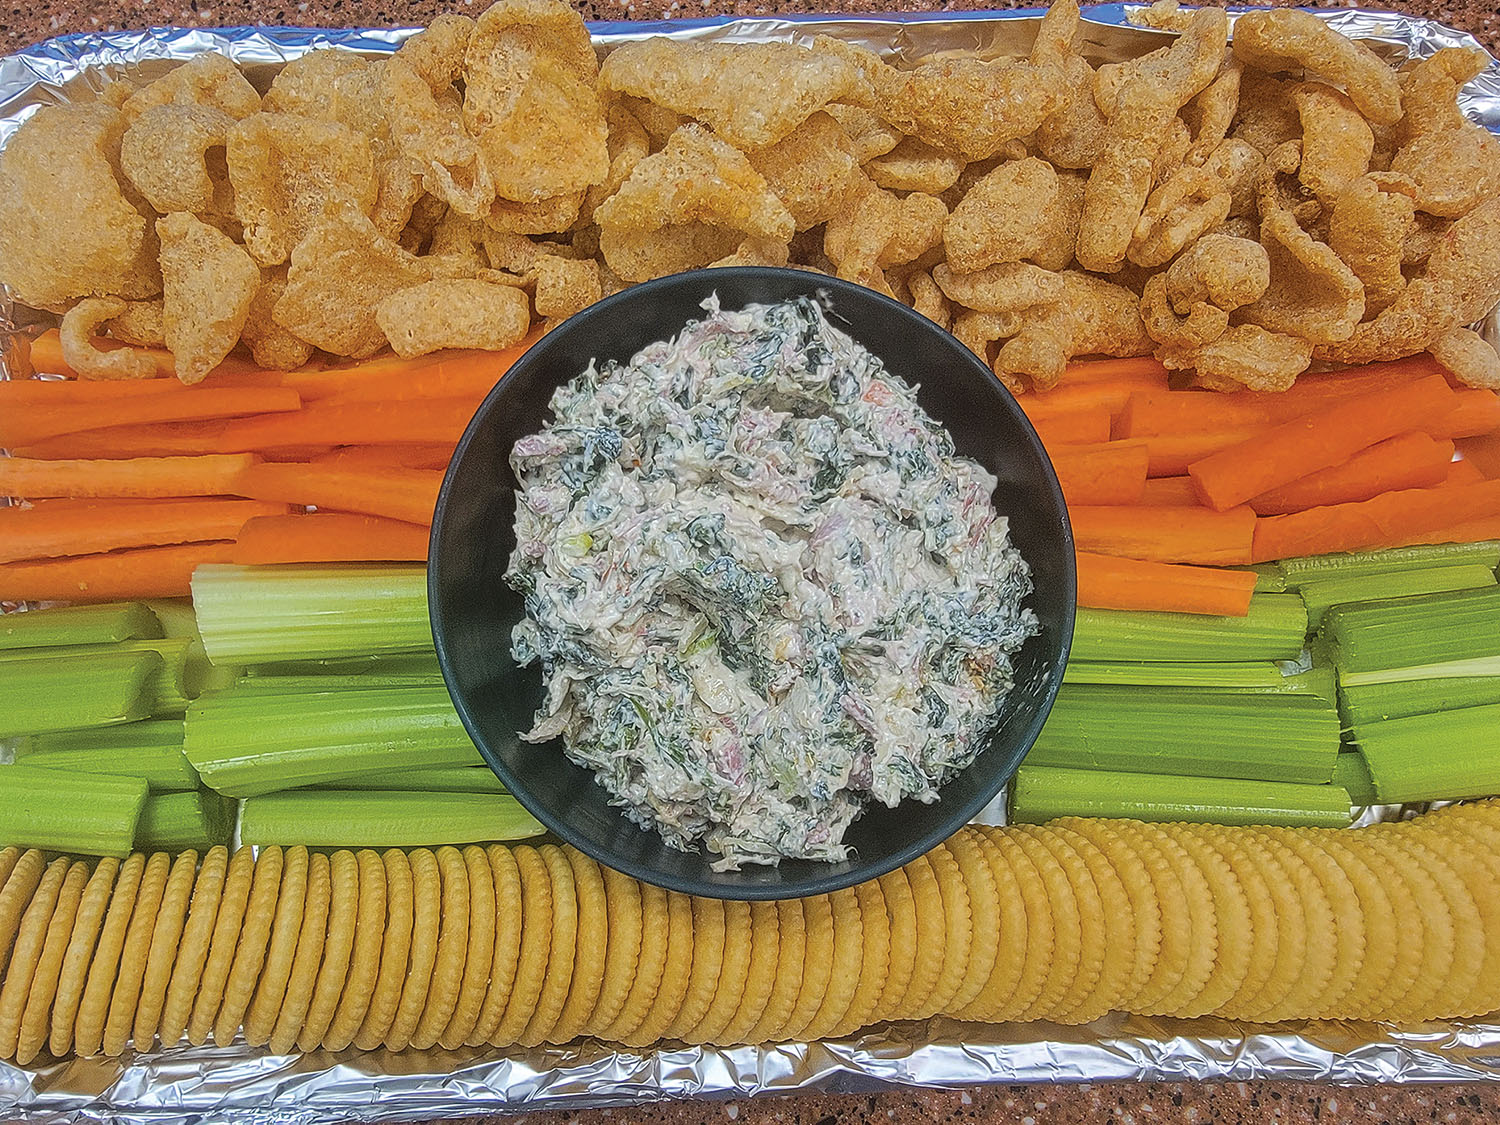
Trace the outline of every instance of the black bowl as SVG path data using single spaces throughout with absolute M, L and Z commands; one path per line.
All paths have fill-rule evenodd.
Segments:
M 456 448 L 437 503 L 431 541 L 427 590 L 437 655 L 458 712 L 486 761 L 513 794 L 552 832 L 605 865 L 660 886 L 686 893 L 734 899 L 770 899 L 831 892 L 880 875 L 933 848 L 979 812 L 1013 775 L 1041 729 L 1061 680 L 1072 635 L 1075 598 L 1074 544 L 1059 485 L 1044 449 L 1016 401 L 970 351 L 925 317 L 866 288 L 803 271 L 746 267 L 694 271 L 634 286 L 577 314 L 534 345 L 489 393 Z M 845 834 L 854 857 L 838 864 L 801 860 L 725 873 L 713 872 L 706 852 L 681 853 L 628 820 L 586 770 L 567 760 L 560 740 L 538 746 L 520 741 L 544 695 L 537 667 L 519 668 L 510 655 L 510 630 L 523 615 L 522 598 L 502 580 L 514 544 L 515 479 L 507 459 L 516 440 L 543 428 L 553 390 L 582 372 L 592 360 L 627 360 L 648 343 L 672 337 L 690 320 L 704 316 L 700 303 L 714 292 L 726 309 L 825 293 L 837 323 L 895 372 L 920 385 L 919 402 L 952 434 L 959 453 L 977 460 L 998 478 L 997 509 L 1009 517 L 1012 540 L 1032 569 L 1035 591 L 1027 600 L 1043 627 L 1020 651 L 1003 721 L 974 763 L 944 786 L 936 803 L 905 802 L 893 809 L 872 804 Z

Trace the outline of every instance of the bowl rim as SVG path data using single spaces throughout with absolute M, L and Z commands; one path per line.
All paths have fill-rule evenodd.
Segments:
M 1044 467 L 1042 484 L 1048 491 L 1047 501 L 1060 515 L 1060 548 L 1063 555 L 1059 648 L 1048 664 L 1036 713 L 1018 741 L 1025 744 L 1016 771 L 1034 744 L 1056 700 L 1071 651 L 1076 611 L 1076 550 L 1070 518 L 1052 459 L 1016 398 L 985 363 L 945 329 L 890 296 L 846 280 L 787 267 L 737 266 L 696 269 L 632 284 L 576 313 L 538 339 L 504 372 L 474 411 L 445 469 L 430 530 L 427 575 L 429 621 L 440 670 L 458 716 L 480 754 L 511 795 L 552 834 L 603 865 L 650 884 L 679 893 L 724 900 L 769 901 L 831 893 L 883 876 L 932 850 L 974 819 L 1014 779 L 1015 769 L 956 805 L 937 825 L 876 860 L 826 865 L 835 870 L 787 885 L 776 884 L 736 886 L 676 875 L 620 855 L 568 826 L 515 775 L 502 755 L 489 745 L 465 695 L 454 686 L 443 599 L 438 594 L 442 555 L 438 549 L 449 499 L 456 486 L 456 469 L 516 373 L 547 362 L 547 337 L 577 320 L 609 317 L 617 307 L 648 298 L 657 291 L 733 277 L 774 282 L 792 276 L 804 285 L 812 276 L 820 287 L 858 301 L 871 302 L 942 342 L 1010 403 L 1009 418 Z M 668 329 L 669 338 L 686 325 Z M 623 820 L 625 811 L 610 805 Z M 715 290 L 709 283 L 705 297 Z

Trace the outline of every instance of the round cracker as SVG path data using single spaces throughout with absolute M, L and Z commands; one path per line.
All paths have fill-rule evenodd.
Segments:
M 1054 943 L 1050 966 L 1042 989 L 1033 1004 L 1017 1018 L 1022 1019 L 1050 1018 L 1079 975 L 1082 953 L 1081 921 L 1076 897 L 1064 866 L 1047 846 L 1031 832 L 1011 828 L 1007 833 L 1034 864 L 1044 884 L 1051 909 Z
M 1493 802 L 1483 802 L 1472 805 L 1451 806 L 1439 813 L 1457 812 L 1461 815 L 1448 816 L 1429 814 L 1418 823 L 1424 828 L 1438 832 L 1449 841 L 1447 848 L 1466 845 L 1473 855 L 1490 868 L 1494 882 L 1500 883 L 1500 879 L 1494 878 L 1500 865 L 1500 807 Z M 1490 955 L 1500 953 L 1500 942 L 1486 940 L 1487 956 L 1476 991 L 1476 1003 L 1485 1003 L 1487 997 L 1491 1001 L 1489 1011 L 1500 1007 L 1500 969 Z M 1487 916 L 1486 923 L 1489 939 L 1499 931 L 1493 928 L 1493 920 Z M 1463 815 L 1463 810 L 1473 810 L 1469 815 Z
M 1082 862 L 1088 875 L 1088 883 L 1079 885 L 1081 905 L 1087 899 L 1085 919 L 1098 911 L 1097 933 L 1103 946 L 1099 954 L 1099 970 L 1092 990 L 1068 1016 L 1069 1022 L 1088 1023 L 1121 1006 L 1130 980 L 1136 969 L 1136 931 L 1134 911 L 1124 885 L 1106 854 L 1085 837 L 1067 828 L 1051 825 L 1050 830 L 1069 845 Z M 1089 931 L 1085 925 L 1085 961 L 1091 958 L 1087 943 Z
M 503 1015 L 515 978 L 521 942 L 523 919 L 520 875 L 511 848 L 495 843 L 486 849 L 493 889 L 495 906 L 495 931 L 488 977 L 476 1023 L 464 1041 L 467 1045 L 476 1046 L 490 1041 Z
M 1078 967 L 1072 981 L 1057 1001 L 1049 1018 L 1060 1023 L 1082 1023 L 1096 1017 L 1097 988 L 1106 953 L 1106 934 L 1102 901 L 1092 875 L 1081 855 L 1058 830 L 1027 826 L 1016 829 L 1036 840 L 1049 850 L 1060 865 L 1067 880 L 1078 916 L 1079 934 L 1079 956 Z
M 402 1051 L 408 1046 L 420 1020 L 432 982 L 442 920 L 443 885 L 437 858 L 429 848 L 416 848 L 407 855 L 412 874 L 413 900 L 413 917 L 407 969 L 393 1019 L 383 1041 L 387 1050 Z
M 1445 916 L 1440 922 L 1427 918 L 1412 887 L 1410 874 L 1378 844 L 1372 843 L 1369 833 L 1361 830 L 1342 833 L 1341 844 L 1373 871 L 1381 872 L 1382 889 L 1390 900 L 1392 921 L 1401 930 L 1395 960 L 1387 982 L 1370 1000 L 1366 1018 L 1378 1021 L 1412 991 L 1422 973 L 1429 941 L 1436 949 L 1441 948 L 1440 933 L 1447 932 L 1447 956 L 1452 954 L 1451 924 Z
M 471 896 L 466 862 L 462 853 L 452 846 L 443 846 L 436 853 L 441 885 L 441 918 L 433 971 L 423 1009 L 410 1040 L 410 1047 L 423 1050 L 434 1046 L 456 1009 L 467 960 L 470 926 Z
M 128 928 L 102 1039 L 103 1054 L 114 1057 L 123 1053 L 128 1043 L 143 982 L 150 941 L 165 892 L 171 864 L 171 855 L 159 851 L 148 858 L 137 895 L 134 911 Z
M 817 1010 L 801 1036 L 810 1041 L 818 1041 L 828 1036 L 845 1018 L 860 982 L 864 941 L 863 922 L 857 896 L 851 888 L 845 888 L 828 895 L 834 919 L 832 959 L 828 986 Z
M 199 867 L 194 883 L 186 921 L 180 937 L 168 984 L 158 1030 L 163 1046 L 175 1045 L 184 1034 L 209 952 L 209 945 L 223 892 L 228 865 L 228 848 L 216 845 L 206 853 Z
M 89 875 L 88 863 L 77 861 L 70 866 L 64 879 L 47 929 L 21 1017 L 14 1061 L 24 1067 L 34 1060 L 47 1039 L 53 1002 L 57 992 L 63 961 Z
M 5 885 L 23 853 L 23 849 L 15 845 L 0 848 L 0 889 Z
M 859 982 L 844 1018 L 831 1034 L 837 1038 L 842 1038 L 870 1024 L 890 967 L 890 925 L 879 880 L 868 880 L 854 887 L 863 928 L 863 945 Z
M 283 1056 L 291 1052 L 303 1027 L 312 998 L 324 951 L 332 893 L 331 865 L 327 854 L 315 853 L 310 856 L 302 920 L 294 957 L 279 1011 L 276 1016 L 268 1042 L 270 1053 Z
M 514 981 L 505 1005 L 502 1017 L 489 1041 L 494 1046 L 508 1046 L 514 1044 L 531 1019 L 543 986 L 549 958 L 553 927 L 553 892 L 547 864 L 535 847 L 522 846 L 514 849 L 522 895 L 521 935 Z
M 1363 829 L 1349 833 L 1348 844 L 1358 854 L 1369 855 L 1374 864 L 1396 876 L 1385 881 L 1398 910 L 1405 904 L 1409 911 L 1400 915 L 1406 931 L 1387 993 L 1372 1015 L 1379 1020 L 1402 1023 L 1411 1021 L 1414 1013 L 1426 1013 L 1450 972 L 1456 948 L 1455 931 L 1448 901 L 1413 851 L 1399 846 L 1394 839 Z
M 947 919 L 943 909 L 943 898 L 936 873 L 927 854 L 909 862 L 903 868 L 912 893 L 917 919 L 917 949 L 912 975 L 901 1002 L 884 1018 L 897 1019 L 925 1018 L 936 1010 L 929 1001 L 945 962 L 948 933 Z
M 1056 943 L 1052 906 L 1040 871 L 1009 830 L 991 827 L 986 833 L 999 858 L 1015 877 L 1024 909 L 1027 931 L 1022 968 L 1014 988 L 1008 997 L 997 999 L 997 1007 L 978 1017 L 991 1020 L 1015 1020 L 1034 1007 L 1046 984 Z
M 693 930 L 693 956 L 688 987 L 675 1017 L 661 1034 L 663 1038 L 681 1040 L 695 1029 L 712 1004 L 723 967 L 727 924 L 723 900 L 695 896 L 692 900 Z
M 945 843 L 929 852 L 927 857 L 937 879 L 946 927 L 943 959 L 939 974 L 926 1003 L 919 1009 L 923 1016 L 944 1012 L 966 979 L 974 942 L 973 914 L 968 890 L 960 867 L 951 848 Z
M 287 857 L 298 853 L 298 849 L 283 850 L 276 846 L 263 847 L 256 859 L 254 876 L 230 970 L 224 989 L 223 1001 L 214 1022 L 213 1039 L 222 1048 L 232 1042 L 255 995 L 277 917 L 283 873 L 291 866 Z M 305 848 L 301 848 L 302 863 L 296 866 L 303 872 L 300 881 L 305 881 Z
M 1244 1004 L 1261 996 L 1274 971 L 1279 945 L 1279 925 L 1275 902 L 1268 884 L 1268 874 L 1253 860 L 1240 842 L 1242 832 L 1217 826 L 1202 826 L 1202 838 L 1219 853 L 1238 879 L 1251 918 L 1251 948 L 1244 978 L 1235 993 L 1218 1008 L 1217 1013 L 1226 1018 L 1237 1018 Z
M 1133 959 L 1129 973 L 1115 1005 L 1122 1008 L 1142 994 L 1152 977 L 1161 954 L 1162 934 L 1162 911 L 1157 896 L 1157 887 L 1142 855 L 1118 829 L 1114 821 L 1099 819 L 1063 818 L 1051 823 L 1053 827 L 1073 832 L 1093 845 L 1106 860 L 1123 888 L 1133 925 Z
M 902 1007 L 914 972 L 918 948 L 918 921 L 914 896 L 905 869 L 898 868 L 880 877 L 879 882 L 886 911 L 889 934 L 889 969 L 871 1018 L 874 1022 L 893 1018 Z
M 955 1009 L 952 1014 L 957 1018 L 967 1020 L 990 1020 L 1014 994 L 1025 966 L 1028 943 L 1026 905 L 1017 877 L 989 832 L 979 831 L 972 836 L 990 870 L 996 893 L 998 923 L 995 962 L 980 991 L 968 1005 Z
M 1276 928 L 1276 949 L 1270 975 L 1260 990 L 1235 998 L 1237 1019 L 1264 1021 L 1269 1013 L 1274 1015 L 1297 984 L 1304 969 L 1309 933 L 1308 909 L 1299 890 L 1292 871 L 1279 859 L 1281 852 L 1252 831 L 1235 831 L 1229 834 L 1252 867 L 1264 873 L 1266 888 L 1271 898 Z
M 621 1041 L 631 1046 L 645 1046 L 653 1044 L 663 1037 L 664 1030 L 675 1018 L 681 1007 L 691 981 L 695 948 L 693 901 L 689 896 L 667 891 L 667 957 L 660 976 L 660 983 L 644 1018 L 635 1030 L 621 1037 Z
M 146 856 L 135 852 L 122 863 L 110 900 L 89 969 L 73 1030 L 73 1050 L 79 1057 L 91 1057 L 99 1052 L 110 1001 L 137 895 L 145 869 Z
M 1456 837 L 1424 817 L 1405 825 L 1406 833 L 1414 834 L 1438 852 L 1452 854 L 1454 839 L 1464 839 L 1469 845 L 1462 853 L 1466 862 L 1452 864 L 1455 871 L 1466 883 L 1476 905 L 1481 927 L 1485 934 L 1484 953 L 1475 983 L 1463 996 L 1464 1010 L 1452 1012 L 1458 1016 L 1474 1016 L 1489 1013 L 1500 1007 L 1500 939 L 1500 901 L 1494 889 L 1500 885 L 1500 859 L 1476 836 Z
M 798 899 L 784 899 L 776 902 L 777 962 L 773 987 L 760 1016 L 740 1038 L 746 1043 L 760 1043 L 780 1039 L 799 998 L 806 959 L 806 921 L 802 901 Z
M 0 890 L 0 973 L 5 972 L 21 920 L 43 875 L 46 865 L 42 852 L 31 848 L 22 854 L 13 865 Z
M 298 1049 L 305 1053 L 318 1049 L 330 1029 L 347 977 L 355 938 L 360 896 L 360 862 L 355 853 L 348 850 L 337 850 L 329 858 L 330 891 L 327 924 L 321 958 L 305 1018 L 296 1042 Z
M 640 929 L 637 960 L 624 1002 L 613 1020 L 594 1032 L 599 1038 L 611 1041 L 621 1041 L 640 1026 L 657 994 L 668 955 L 668 909 L 667 892 L 661 888 L 628 879 L 629 883 L 638 890 L 640 906 Z
M 704 1015 L 684 1037 L 689 1043 L 719 1043 L 729 1022 L 735 1015 L 743 996 L 750 965 L 752 936 L 750 904 L 743 901 L 729 900 L 724 902 L 725 933 L 723 961 L 712 1001 Z
M 467 957 L 455 1010 L 439 1038 L 444 1049 L 452 1050 L 464 1044 L 476 1025 L 484 999 L 493 962 L 496 924 L 495 886 L 488 856 L 483 848 L 470 844 L 462 852 L 468 876 L 470 908 Z
M 966 890 L 971 919 L 971 942 L 967 967 L 958 989 L 944 1007 L 944 1012 L 964 1008 L 977 997 L 991 976 L 997 959 L 1000 930 L 998 893 L 993 872 L 977 840 L 980 834 L 966 827 L 954 834 L 944 845 L 957 862 Z
M 1358 897 L 1365 938 L 1363 965 L 1354 985 L 1338 1003 L 1334 1018 L 1367 1019 L 1381 997 L 1387 994 L 1397 962 L 1401 940 L 1395 907 L 1381 877 L 1359 853 L 1349 847 L 1342 838 L 1348 834 L 1342 830 L 1324 830 L 1316 833 L 1310 838 L 1341 867 Z
M 602 867 L 605 886 L 608 934 L 603 974 L 598 998 L 583 1034 L 599 1036 L 621 1016 L 629 997 L 642 953 L 642 935 L 644 920 L 642 904 L 642 885 L 634 879 L 609 867 Z M 664 916 L 665 902 L 661 904 Z
M 801 1040 L 812 1019 L 817 1013 L 828 990 L 832 977 L 835 933 L 833 906 L 827 895 L 817 895 L 802 899 L 805 930 L 805 950 L 797 1001 L 776 1038 L 791 1041 Z
M 1323 883 L 1305 860 L 1272 833 L 1253 828 L 1248 833 L 1282 870 L 1302 908 L 1300 913 L 1306 925 L 1303 953 L 1295 968 L 1295 976 L 1290 987 L 1279 1001 L 1273 1002 L 1274 990 L 1269 986 L 1262 1003 L 1252 1006 L 1245 1018 L 1269 1022 L 1312 1017 L 1312 1001 L 1325 991 L 1334 971 L 1334 959 L 1338 946 L 1333 913 Z
M 383 963 L 382 951 L 387 925 L 386 865 L 380 855 L 369 849 L 362 849 L 356 856 L 358 867 L 358 907 L 352 947 L 346 972 L 336 977 L 339 992 L 332 1022 L 321 1038 L 322 1048 L 329 1050 L 343 1050 L 352 1043 L 367 1013 Z
M 606 891 L 599 863 L 568 845 L 563 849 L 571 866 L 578 905 L 578 926 L 571 983 L 567 999 L 555 1026 L 547 1037 L 549 1042 L 559 1044 L 569 1042 L 583 1034 L 591 1018 L 602 987 L 608 949 L 608 911 Z
M 1365 957 L 1365 926 L 1361 902 L 1350 879 L 1339 864 L 1307 834 L 1283 828 L 1269 828 L 1261 830 L 1272 834 L 1294 851 L 1311 866 L 1323 886 L 1333 913 L 1336 943 L 1334 967 L 1325 990 L 1312 996 L 1308 1014 L 1317 1018 L 1333 1018 L 1339 1013 L 1341 1003 L 1357 982 Z
M 25 1008 L 45 946 L 51 920 L 57 909 L 71 864 L 69 857 L 59 857 L 48 864 L 22 916 L 3 983 L 0 987 L 0 1058 L 11 1058 L 15 1056 Z
M 406 853 L 393 847 L 382 854 L 385 883 L 385 922 L 379 967 L 362 1020 L 352 1042 L 362 1050 L 373 1050 L 383 1042 L 396 1017 L 407 975 L 415 929 L 415 889 L 412 865 Z
M 75 1021 L 99 934 L 121 865 L 118 859 L 107 857 L 99 861 L 84 890 L 75 918 L 62 964 L 51 1014 L 48 1050 L 54 1057 L 61 1058 L 72 1048 Z
M 1197 1000 L 1213 973 L 1218 952 L 1217 922 L 1212 892 L 1204 876 L 1187 852 L 1157 825 L 1131 821 L 1134 831 L 1151 840 L 1176 876 L 1183 896 L 1182 903 L 1186 917 L 1188 937 L 1186 965 L 1180 979 L 1155 1006 L 1155 1011 L 1142 1013 L 1171 1015 L 1198 1010 Z
M 1204 877 L 1212 894 L 1216 920 L 1217 951 L 1211 974 L 1190 1007 L 1180 1009 L 1182 1015 L 1193 1016 L 1216 1012 L 1238 992 L 1248 974 L 1253 948 L 1253 919 L 1247 897 L 1232 869 L 1222 855 L 1204 839 L 1202 831 L 1195 825 L 1168 825 L 1165 829 L 1188 853 Z
M 531 1018 L 517 1042 L 524 1046 L 535 1046 L 547 1040 L 559 1021 L 572 984 L 578 931 L 579 905 L 576 884 L 567 856 L 558 845 L 545 844 L 538 849 L 547 867 L 552 887 L 552 927 L 551 942 L 543 985 Z
M 1388 836 L 1394 846 L 1411 852 L 1423 871 L 1436 885 L 1447 906 L 1453 924 L 1454 956 L 1445 981 L 1425 1006 L 1412 1006 L 1405 1018 L 1423 1020 L 1452 1017 L 1468 1013 L 1484 957 L 1484 930 L 1478 905 L 1463 875 L 1434 847 L 1405 826 L 1378 825 L 1366 830 L 1373 834 Z
M 254 959 L 245 961 L 246 975 L 240 978 L 240 991 L 235 990 L 236 979 L 232 973 L 225 1009 L 232 1011 L 230 1000 L 243 992 L 252 996 L 252 1000 L 243 1018 L 243 1034 L 248 1045 L 259 1047 L 268 1043 L 285 996 L 302 927 L 308 892 L 310 861 L 306 846 L 296 845 L 284 849 L 282 870 L 268 944 L 256 978 L 248 970 Z M 234 1037 L 223 1011 L 215 1031 L 216 1042 L 223 1047 Z M 236 969 L 241 968 L 238 955 Z
M 150 1049 L 155 1039 L 186 919 L 197 874 L 197 851 L 187 850 L 179 854 L 172 865 L 152 932 L 132 1032 L 133 1045 L 138 1052 Z
M 202 1045 L 208 1038 L 220 1008 L 256 873 L 256 861 L 252 847 L 239 848 L 229 861 L 222 894 L 215 917 L 209 949 L 187 1027 L 188 1041 L 195 1046 Z
M 748 1033 L 765 1011 L 775 987 L 780 948 L 777 903 L 768 901 L 750 902 L 750 956 L 741 1001 L 719 1040 L 726 1045 L 746 1042 Z

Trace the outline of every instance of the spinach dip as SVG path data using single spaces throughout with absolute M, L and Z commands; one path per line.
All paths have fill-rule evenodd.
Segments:
M 843 834 L 867 802 L 934 801 L 942 783 L 969 764 L 999 720 L 1002 701 L 1013 683 L 1012 656 L 1039 625 L 1023 603 L 1031 577 L 990 500 L 997 481 L 974 461 L 956 456 L 951 437 L 918 406 L 914 389 L 828 320 L 820 303 L 806 298 L 724 312 L 713 297 L 675 339 L 648 345 L 628 363 L 595 364 L 552 396 L 553 423 L 515 444 L 510 460 L 519 482 L 516 545 L 505 579 L 524 596 L 527 617 L 513 630 L 512 649 L 519 664 L 539 662 L 548 693 L 527 740 L 563 738 L 569 758 L 590 769 L 627 815 L 682 850 L 702 841 L 720 871 L 792 857 L 835 862 L 846 857 Z

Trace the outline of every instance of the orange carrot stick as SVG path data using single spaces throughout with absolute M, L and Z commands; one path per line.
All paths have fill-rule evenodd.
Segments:
M 1144 439 L 1148 448 L 1148 472 L 1151 477 L 1185 476 L 1189 465 L 1215 452 L 1231 448 L 1266 432 L 1264 427 L 1244 427 L 1232 430 L 1199 433 L 1193 432 L 1154 436 Z M 1195 494 L 1194 503 L 1199 503 Z
M 1456 448 L 1466 461 L 1473 465 L 1488 479 L 1500 478 L 1500 431 L 1479 437 L 1460 439 L 1456 441 Z
M 1111 415 L 1104 408 L 1069 412 L 1051 417 L 1032 421 L 1033 426 L 1044 445 L 1049 449 L 1068 444 L 1097 444 L 1107 442 L 1110 436 Z
M 1341 464 L 1360 451 L 1409 430 L 1423 430 L 1452 411 L 1455 395 L 1441 375 L 1434 375 L 1331 405 L 1278 425 L 1237 446 L 1214 453 L 1188 466 L 1202 501 L 1220 512 L 1244 503 L 1251 498 L 1315 472 Z
M 1070 506 L 1069 513 L 1078 550 L 1157 562 L 1234 565 L 1250 563 L 1256 516 L 1246 507 L 1216 513 L 1200 507 L 1173 508 L 1134 506 Z
M 189 596 L 192 572 L 198 565 L 229 562 L 233 544 L 229 542 L 203 542 L 173 546 L 111 552 L 35 562 L 0 564 L 0 602 L 57 601 L 91 602 Z
M 208 388 L 185 394 L 166 394 L 146 395 L 109 402 L 52 407 L 38 406 L 0 415 L 0 447 L 27 446 L 60 435 L 114 426 L 225 418 L 240 415 L 298 411 L 301 404 L 295 391 L 285 388 L 250 388 Z
M 42 460 L 19 458 L 0 458 L 0 495 L 30 498 L 63 497 L 177 497 L 185 495 L 232 495 L 232 480 L 256 460 L 248 454 L 218 456 L 143 458 L 120 460 Z
M 259 517 L 249 520 L 241 529 L 231 558 L 234 563 L 248 565 L 356 561 L 426 561 L 430 531 L 426 526 L 366 515 L 321 512 Z
M 1447 527 L 1500 518 L 1500 481 L 1388 492 L 1366 501 L 1308 509 L 1302 512 L 1260 519 L 1255 528 L 1253 562 L 1266 562 L 1288 557 L 1380 548 L 1433 541 L 1427 537 Z
M 1500 516 L 1491 516 L 1449 525 L 1425 532 L 1414 533 L 1412 537 L 1390 544 L 1394 546 L 1427 545 L 1480 542 L 1500 539 Z
M 1102 409 L 1114 416 L 1123 410 L 1128 400 L 1141 389 L 1138 384 L 1127 382 L 1111 382 L 1099 381 L 1071 385 L 1063 384 L 1052 390 L 1016 395 L 1019 404 L 1033 422 L 1081 411 Z
M 331 464 L 349 467 L 364 466 L 381 468 L 446 469 L 454 451 L 452 444 L 405 444 L 343 446 L 308 459 L 317 463 Z
M 285 505 L 246 500 L 198 501 L 184 503 L 158 502 L 76 509 L 0 508 L 0 563 L 88 554 L 121 549 L 235 538 L 246 521 L 256 516 L 285 514 Z
M 238 493 L 258 499 L 385 517 L 410 523 L 430 525 L 444 473 L 401 469 L 346 468 L 338 465 L 262 463 L 249 468 L 234 485 Z
M 1064 386 L 1096 382 L 1133 382 L 1142 387 L 1155 386 L 1166 387 L 1168 379 L 1168 371 L 1160 361 L 1150 356 L 1117 358 L 1099 358 L 1072 362 L 1067 365 L 1059 385 Z
M 58 331 L 52 328 L 30 341 L 30 362 L 34 372 L 65 375 L 76 378 L 78 374 L 64 361 Z M 158 378 L 176 379 L 175 362 L 170 352 L 163 348 L 127 345 L 113 339 L 96 337 L 92 345 L 101 350 L 130 347 L 135 351 L 150 356 L 156 366 Z M 211 379 L 233 376 L 253 375 L 263 370 L 249 360 L 231 355 L 205 377 Z
M 1444 483 L 1452 463 L 1453 443 L 1434 439 L 1422 433 L 1407 433 L 1362 450 L 1341 465 L 1320 471 L 1251 499 L 1249 505 L 1260 516 L 1279 515 L 1315 507 L 1365 500 L 1388 491 L 1429 487 Z
M 1473 462 L 1466 459 L 1449 461 L 1445 479 L 1439 483 L 1450 485 L 1477 483 L 1487 479 L 1485 475 Z
M 380 368 L 370 371 L 370 365 L 293 378 L 291 385 L 310 388 L 316 400 L 339 403 L 393 401 L 458 397 L 477 401 L 490 391 L 539 336 L 533 335 L 514 347 L 497 351 L 448 351 L 401 362 L 410 366 L 406 370 L 383 361 Z M 335 390 L 332 385 L 336 381 L 343 385 Z
M 13 447 L 12 453 L 17 456 L 44 460 L 67 459 L 121 459 L 125 458 L 183 456 L 218 453 L 219 440 L 228 424 L 227 420 L 113 426 L 67 434 Z
M 1077 605 L 1092 608 L 1178 612 L 1231 616 L 1246 616 L 1258 576 L 1253 572 L 1177 565 L 1108 556 L 1080 551 L 1077 555 Z
M 226 426 L 218 441 L 219 452 L 246 452 L 280 446 L 403 443 L 456 443 L 473 415 L 477 404 L 470 399 L 447 398 L 396 402 L 361 402 L 345 404 L 313 404 L 293 414 L 239 420 Z
M 1062 445 L 1050 455 L 1068 505 L 1120 505 L 1138 503 L 1146 481 L 1147 449 L 1145 442 L 1108 442 L 1094 445 Z
M 1432 429 L 1435 436 L 1454 438 L 1475 438 L 1500 431 L 1500 396 L 1493 391 L 1471 388 L 1461 388 L 1454 392 L 1455 405 L 1451 413 L 1433 425 Z
M 1144 505 L 1159 507 L 1189 507 L 1198 506 L 1198 500 L 1191 479 L 1185 476 L 1147 478 L 1140 501 Z

